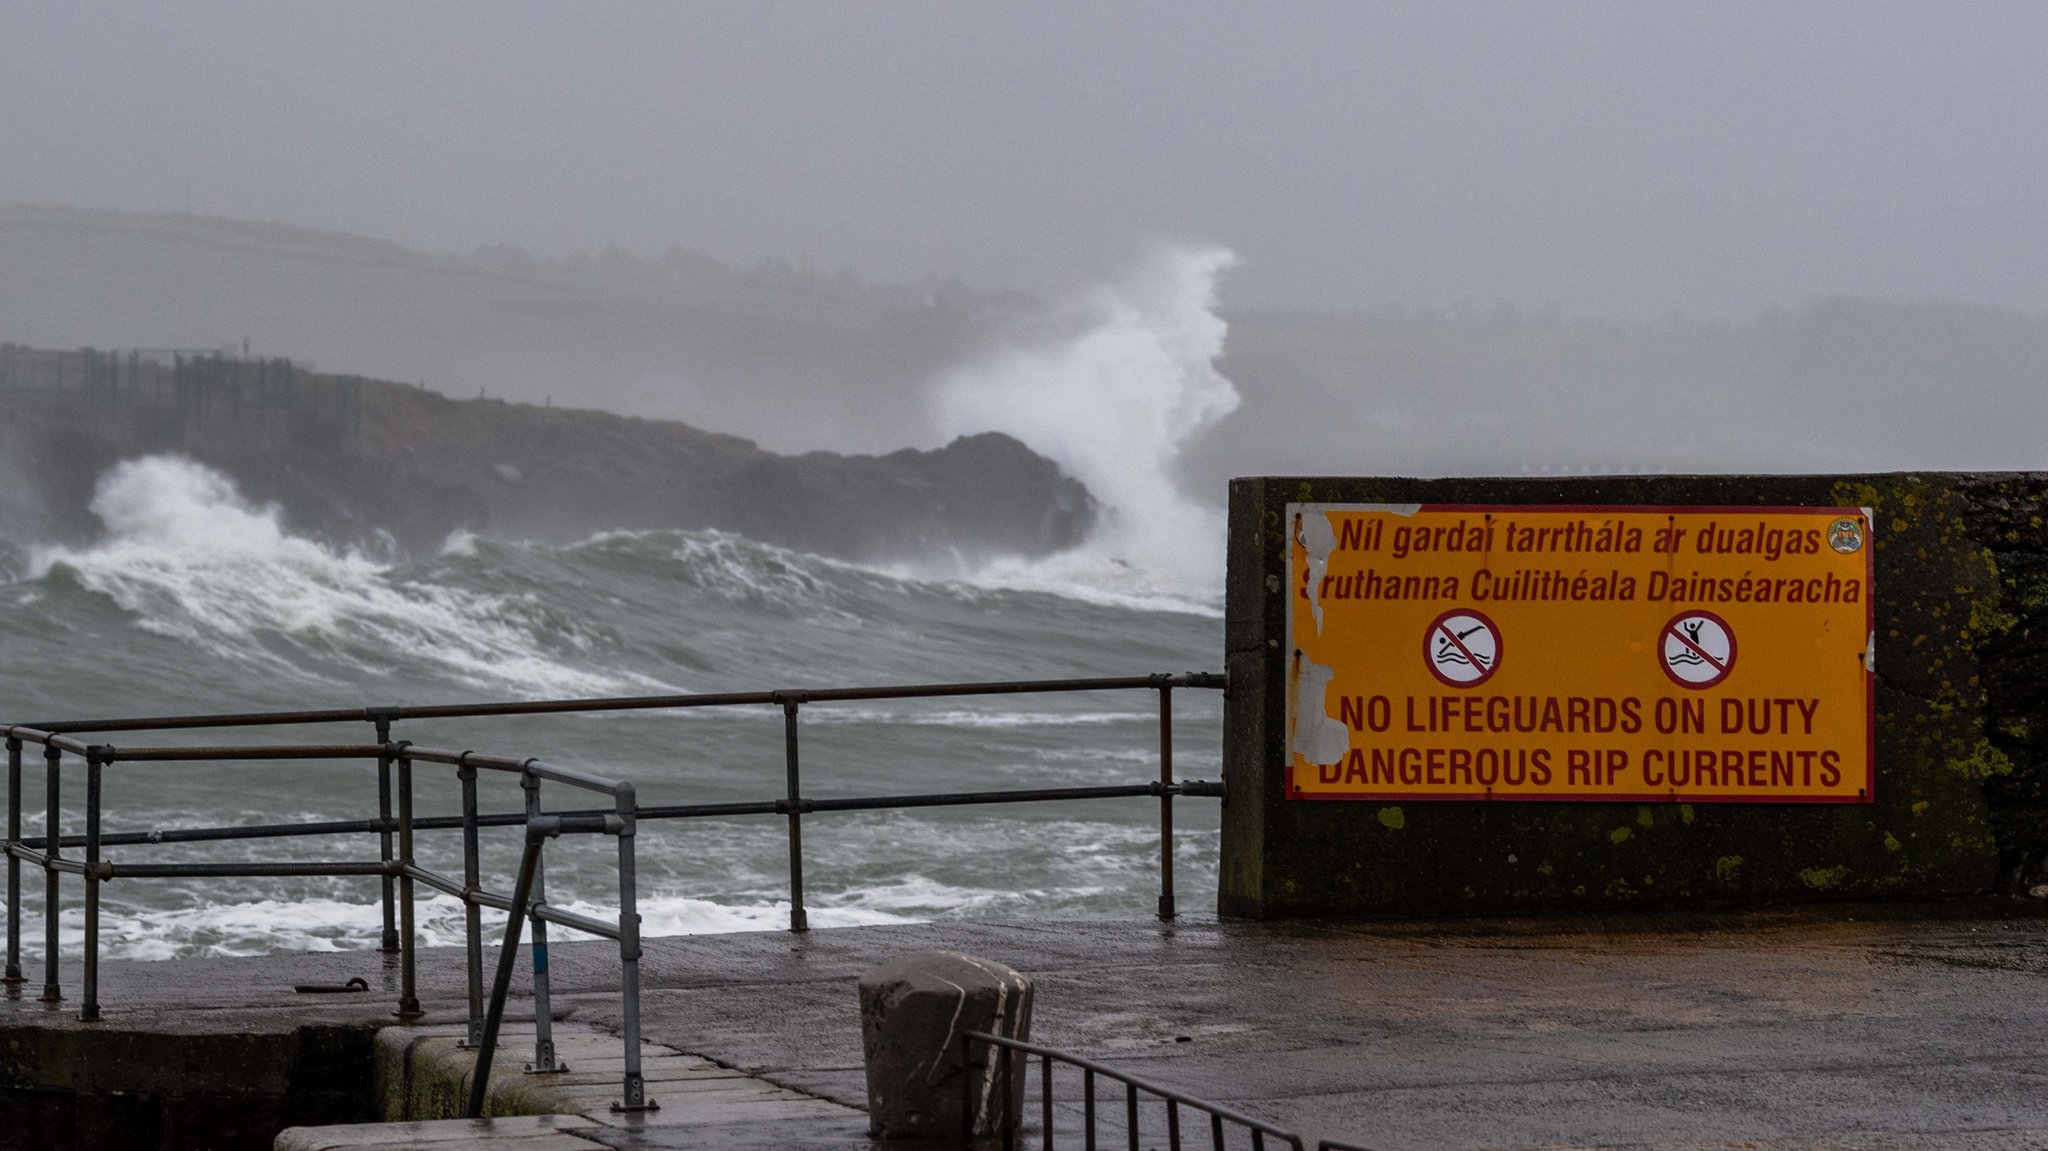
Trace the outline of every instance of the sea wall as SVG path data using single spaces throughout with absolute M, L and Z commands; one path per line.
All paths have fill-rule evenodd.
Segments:
M 2048 474 L 1945 474 L 1541 478 L 1537 479 L 1245 478 L 1231 483 L 1227 604 L 1226 800 L 1218 910 L 1248 918 L 1426 914 L 1807 900 L 1924 898 L 1999 890 L 2023 893 L 2042 881 L 2048 822 Z M 1874 795 L 1871 803 L 1311 802 L 1286 799 L 1287 606 L 1291 595 L 1289 503 L 1807 507 L 1870 509 L 1874 567 Z

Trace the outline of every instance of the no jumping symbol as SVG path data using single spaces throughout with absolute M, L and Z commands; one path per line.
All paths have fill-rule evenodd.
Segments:
M 1667 676 L 1684 688 L 1699 689 L 1712 687 L 1726 679 L 1731 672 L 1736 656 L 1736 644 L 1732 626 L 1713 612 L 1693 611 L 1679 614 L 1666 624 L 1660 638 L 1660 663 Z

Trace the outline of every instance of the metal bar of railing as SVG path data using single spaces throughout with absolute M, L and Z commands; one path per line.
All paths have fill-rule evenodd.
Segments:
M 962 1031 L 963 1061 L 972 1068 L 972 1044 L 981 1043 L 1031 1056 L 1077 1068 L 1083 1072 L 1084 1138 L 1088 1147 L 1095 1146 L 1096 1135 L 1095 1078 L 1102 1075 L 1132 1090 L 1137 1090 L 1168 1102 L 1172 1136 L 1178 1138 L 1178 1121 L 1171 1109 L 1176 1104 L 1208 1114 L 1216 1147 L 1223 1147 L 1223 1125 L 1227 1122 L 1249 1130 L 1255 1146 L 1263 1146 L 1266 1135 L 1282 1141 L 1297 1151 L 1306 1151 L 1301 1136 L 1227 1106 L 1202 1099 L 1089 1058 L 1039 1044 L 978 1031 Z M 1047 1069 L 1041 1090 L 1047 1148 L 1052 1146 L 1053 1117 L 1051 1072 Z M 1133 1130 L 1136 1127 L 1135 1110 L 1128 1112 Z
M 806 798 L 801 802 L 804 813 L 839 812 L 1160 796 L 1163 786 L 1177 796 L 1221 796 L 1221 784 L 1196 779 L 1163 784 L 1152 782 L 1142 784 L 895 795 L 843 798 Z M 364 819 L 199 828 L 177 828 L 103 834 L 102 846 L 130 846 L 396 831 L 396 820 Z M 782 799 L 728 803 L 649 806 L 638 812 L 641 820 L 784 814 L 788 800 Z M 462 829 L 463 816 L 414 816 L 414 831 Z M 478 827 L 523 826 L 524 813 L 480 813 Z M 83 835 L 62 836 L 64 847 L 82 847 Z M 561 814 L 599 814 L 591 809 Z
M 384 746 L 377 758 L 378 811 L 382 826 L 379 831 L 380 859 L 387 863 L 393 860 L 392 805 L 392 757 L 390 749 L 391 723 L 387 717 L 375 720 L 377 741 Z M 398 951 L 398 941 L 395 908 L 396 883 L 394 877 L 386 875 L 380 882 L 382 929 L 379 949 L 387 955 Z
M 468 1022 L 464 1045 L 474 1047 L 482 1041 L 483 999 L 481 908 L 474 896 L 481 886 L 480 863 L 480 831 L 476 768 L 468 763 L 458 767 L 457 775 L 461 785 L 464 879 L 464 908 Z
M 530 915 L 534 918 L 611 940 L 618 941 L 621 933 L 616 922 L 610 922 L 535 901 Z
M 442 719 L 639 710 L 662 710 L 720 706 L 779 705 L 787 690 L 458 704 L 118 718 L 41 722 L 19 726 L 48 734 L 265 726 L 302 726 L 311 724 L 411 719 Z M 1162 681 L 1176 687 L 1227 690 L 1227 678 L 1224 674 L 1191 672 L 1180 674 L 1009 681 L 989 681 L 802 689 L 807 702 L 813 703 L 1154 688 Z
M 412 760 L 406 748 L 402 747 L 396 759 L 399 815 L 398 848 L 401 867 L 398 877 L 399 888 L 401 991 L 396 1017 L 405 1021 L 418 1019 L 423 1014 L 417 995 L 416 967 L 417 935 L 415 914 L 415 879 L 410 870 L 416 866 L 413 820 Z
M 625 1049 L 625 1067 L 622 1082 L 622 1097 L 614 1106 L 619 1111 L 636 1112 L 655 1109 L 658 1105 L 646 1095 L 640 1052 L 640 991 L 639 962 L 641 957 L 640 916 L 637 910 L 637 878 L 635 848 L 637 813 L 637 790 L 629 783 L 622 783 L 615 793 L 615 812 L 619 821 L 617 836 L 619 899 L 618 923 L 621 975 L 622 1038 Z
M 1154 797 L 1163 793 L 1179 796 L 1221 796 L 1221 784 L 1198 780 L 1184 780 L 1162 785 L 1156 782 L 1126 785 L 911 794 L 837 798 L 804 798 L 799 807 L 805 814 L 933 807 Z M 300 837 L 393 831 L 398 827 L 397 820 L 363 819 L 277 824 L 260 824 L 103 833 L 101 841 L 105 847 Z M 784 814 L 789 808 L 787 799 L 724 803 L 649 806 L 638 813 L 642 820 Z M 463 829 L 464 816 L 414 816 L 414 831 Z M 480 813 L 477 818 L 479 828 L 518 826 L 525 822 L 523 813 Z M 83 847 L 84 835 L 61 835 L 62 847 Z M 560 812 L 564 815 L 595 815 L 603 812 L 592 809 Z
M 391 873 L 394 877 L 409 876 L 418 883 L 459 899 L 471 896 L 481 899 L 485 893 L 479 892 L 472 893 L 466 884 L 451 877 L 416 865 L 408 867 L 397 861 L 393 861 Z
M 227 878 L 231 877 L 256 878 L 354 876 L 392 876 L 398 866 L 397 860 L 389 865 L 379 861 L 258 861 L 244 862 L 141 864 L 105 862 L 98 869 L 106 878 Z
M 100 833 L 104 762 L 98 753 L 89 753 L 87 759 L 87 788 L 85 866 L 85 913 L 80 1021 L 91 1022 L 100 1020 L 98 997 L 100 886 Z
M 526 1072 L 540 1074 L 567 1071 L 557 1058 L 552 1036 L 550 960 L 546 920 L 534 912 L 546 902 L 546 861 L 544 853 L 536 859 L 530 894 L 531 940 L 529 947 L 535 1018 L 535 1043 L 533 1060 L 525 1067 Z M 529 824 L 541 815 L 540 789 L 542 781 L 535 772 L 523 772 L 520 780 Z
M 25 981 L 21 966 L 21 861 L 10 850 L 7 854 L 7 946 L 4 977 L 0 978 L 6 985 L 18 985 Z M 6 828 L 7 842 L 10 847 L 21 838 L 22 742 L 10 735 L 6 740 L 7 762 L 8 810 Z
M 45 981 L 40 1001 L 47 1003 L 62 1002 L 58 979 L 60 954 L 58 922 L 59 890 L 58 870 L 50 865 L 60 857 L 60 783 L 62 750 L 54 740 L 45 745 L 46 784 L 45 863 L 45 947 L 44 951 Z
M 802 815 L 798 734 L 798 714 L 801 698 L 794 693 L 783 699 L 787 804 L 787 841 L 789 861 L 790 908 L 789 912 L 790 930 L 794 932 L 807 931 L 808 926 L 803 894 Z
M 338 759 L 371 759 L 379 757 L 384 752 L 384 744 L 347 744 L 343 745 L 295 745 L 119 747 L 103 747 L 105 762 L 173 762 Z
M 1160 814 L 1161 889 L 1157 911 L 1158 919 L 1171 922 L 1177 915 L 1174 886 L 1172 695 L 1172 685 L 1162 682 L 1159 688 Z
M 475 1119 L 482 1116 L 512 972 L 516 964 L 519 936 L 526 917 L 533 874 L 543 843 L 530 823 L 514 887 L 512 912 L 508 917 L 505 938 L 501 948 L 498 966 L 486 1012 L 485 1023 L 472 1072 L 470 1092 L 464 1117 Z
M 46 747 L 54 747 L 77 754 L 84 754 L 88 745 L 81 741 L 33 726 L 16 724 L 18 725 L 0 725 L 0 730 L 8 738 L 17 739 L 25 743 L 32 743 Z
M 1096 1129 L 1096 1107 L 1095 1070 L 1091 1068 L 1084 1068 L 1085 1146 L 1088 1151 L 1096 1151 L 1097 1144 Z
M 1052 1151 L 1054 1144 L 1053 1067 L 1053 1060 L 1047 1058 L 1041 1060 L 1041 1113 L 1043 1148 L 1047 1151 Z
M 1135 1085 L 1126 1084 L 1126 1124 L 1128 1151 L 1139 1151 L 1139 1133 L 1138 1090 Z

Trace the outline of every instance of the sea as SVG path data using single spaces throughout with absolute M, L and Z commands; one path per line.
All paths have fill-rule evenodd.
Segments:
M 1169 471 L 1179 446 L 1238 402 L 1212 365 L 1224 339 L 1212 292 L 1227 252 L 1167 259 L 1132 292 L 1094 302 L 1100 319 L 1063 347 L 992 356 L 940 387 L 945 432 L 1010 429 L 1088 483 L 1104 507 L 1089 545 L 1052 557 L 905 556 L 886 564 L 851 564 L 720 531 L 601 531 L 566 545 L 456 534 L 431 554 L 408 555 L 294 535 L 282 510 L 249 502 L 227 476 L 175 455 L 126 460 L 100 477 L 93 505 L 104 530 L 84 545 L 15 541 L 20 561 L 0 584 L 0 715 L 5 721 L 1222 671 L 1221 513 L 1176 491 Z M 806 904 L 813 929 L 962 918 L 1029 920 L 1151 915 L 1159 892 L 1158 802 L 1134 799 L 814 814 L 803 822 Z M 1139 783 L 1159 778 L 1157 698 L 1150 690 L 808 705 L 799 716 L 805 793 L 815 798 Z M 634 781 L 643 805 L 771 800 L 784 792 L 783 713 L 759 706 L 401 723 L 393 736 L 432 746 L 533 758 Z M 131 959 L 375 948 L 382 922 L 376 878 L 128 879 L 103 886 L 102 955 Z M 105 772 L 106 832 L 369 818 L 377 809 L 371 761 L 119 762 Z M 782 928 L 789 916 L 786 820 L 768 816 L 642 822 L 636 842 L 643 932 L 654 936 Z M 375 859 L 374 835 L 113 847 L 120 861 Z M 608 839 L 572 836 L 548 850 L 548 901 L 599 917 L 616 908 L 616 862 Z M 1218 856 L 1218 800 L 1178 801 L 1174 860 L 1184 914 L 1211 916 Z M 1175 772 L 1182 778 L 1218 779 L 1222 700 L 1213 690 L 1175 692 Z M 369 724 L 110 737 L 112 744 L 369 742 Z M 454 768 L 417 767 L 418 814 L 459 812 Z M 421 942 L 460 943 L 461 905 L 421 893 Z M 485 831 L 484 885 L 510 890 L 517 831 Z M 459 876 L 459 832 L 421 834 L 423 864 Z M 24 873 L 25 946 L 31 964 L 40 952 L 41 872 Z M 66 949 L 83 942 L 80 883 L 67 876 L 59 915 Z M 64 830 L 83 831 L 83 770 L 73 767 L 61 793 Z M 25 770 L 26 831 L 39 835 L 45 798 L 39 759 Z M 519 810 L 516 779 L 485 773 L 483 810 Z

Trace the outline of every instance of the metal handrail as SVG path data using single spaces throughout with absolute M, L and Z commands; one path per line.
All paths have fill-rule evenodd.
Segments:
M 971 1073 L 973 1044 L 982 1043 L 996 1048 L 997 1069 L 991 1081 L 999 1085 L 989 1099 L 1001 1099 L 998 1119 L 1003 1151 L 1014 1151 L 1021 1118 L 1015 1105 L 1021 1103 L 1011 1052 L 1041 1059 L 1040 1105 L 1042 1146 L 1048 1151 L 1056 1147 L 1052 1066 L 1057 1062 L 1083 1071 L 1084 1141 L 1090 1151 L 1097 1146 L 1098 1115 L 1095 1084 L 1099 1076 L 1124 1085 L 1125 1130 L 1131 1151 L 1140 1147 L 1139 1096 L 1140 1091 L 1166 1102 L 1168 1148 L 1179 1151 L 1183 1145 L 1179 1111 L 1183 1106 L 1207 1115 L 1213 1151 L 1225 1151 L 1225 1124 L 1247 1129 L 1254 1151 L 1263 1151 L 1268 1135 L 1297 1151 L 1306 1151 L 1302 1136 L 1234 1109 L 1140 1077 L 1100 1062 L 1059 1049 L 970 1029 L 962 1032 L 963 1081 L 963 1141 L 970 1144 L 975 1140 L 973 1095 L 977 1077 Z
M 632 784 L 546 763 L 420 748 L 403 741 L 376 745 L 277 745 L 207 748 L 123 748 L 84 744 L 88 778 L 83 860 L 61 858 L 67 838 L 59 834 L 61 766 L 70 738 L 16 725 L 4 728 L 9 788 L 8 841 L 9 885 L 7 983 L 21 983 L 19 869 L 23 861 L 43 867 L 46 875 L 45 1003 L 62 1002 L 57 963 L 58 874 L 77 874 L 86 881 L 85 940 L 79 1019 L 99 1022 L 100 884 L 115 878 L 327 876 L 379 876 L 401 891 L 400 1019 L 417 1019 L 423 1014 L 417 997 L 415 882 L 455 896 L 465 904 L 470 1014 L 467 1044 L 477 1050 L 476 1091 L 487 1085 L 521 922 L 531 917 L 535 931 L 530 951 L 537 1012 L 534 1071 L 566 1071 L 554 1057 L 548 996 L 545 922 L 551 920 L 618 942 L 620 955 L 624 1054 L 620 1111 L 642 1111 L 654 1105 L 646 1098 L 639 1045 L 638 963 L 640 952 L 633 842 L 636 793 Z M 102 857 L 103 771 L 111 763 L 210 760 L 344 760 L 360 758 L 396 765 L 398 778 L 397 855 L 374 861 L 281 861 L 120 864 Z M 549 908 L 537 899 L 541 842 L 564 832 L 594 832 L 618 837 L 619 912 L 616 924 Z M 527 796 L 528 858 L 515 896 L 496 895 L 481 888 L 475 826 L 478 767 L 516 773 Z M 463 784 L 465 819 L 464 879 L 460 881 L 418 865 L 414 856 L 413 765 L 416 760 L 456 765 Z M 21 838 L 21 753 L 26 743 L 43 745 L 48 774 L 44 848 L 38 852 Z M 505 955 L 486 1015 L 481 974 L 481 905 L 510 910 Z M 544 815 L 538 793 L 544 780 L 611 795 L 615 811 Z M 481 1097 L 473 1095 L 470 1114 L 480 1115 Z
M 358 721 L 501 717 L 505 716 L 781 704 L 791 697 L 802 703 L 853 702 L 893 699 L 957 697 L 1170 687 L 1227 690 L 1226 674 L 1191 672 L 1178 674 L 1158 673 L 1136 676 L 904 684 L 841 688 L 801 688 L 722 693 L 685 693 L 643 696 L 578 698 L 534 701 L 503 701 L 413 706 L 390 706 L 248 713 L 231 713 L 57 721 L 20 725 L 56 734 L 258 726 L 281 726 Z
M 98 1020 L 99 885 L 112 878 L 300 876 L 377 876 L 382 891 L 382 950 L 401 958 L 400 1018 L 421 1017 L 416 988 L 415 886 L 420 884 L 455 897 L 464 905 L 470 1023 L 464 1043 L 480 1052 L 474 1085 L 486 1085 L 495 1031 L 521 925 L 532 921 L 531 957 L 537 1021 L 534 1072 L 559 1071 L 550 1026 L 546 926 L 549 922 L 619 941 L 628 1048 L 621 1108 L 649 1108 L 639 1076 L 637 965 L 639 948 L 632 838 L 638 820 L 776 814 L 788 819 L 790 930 L 806 931 L 801 820 L 805 814 L 998 803 L 1156 797 L 1160 805 L 1160 919 L 1175 918 L 1172 802 L 1176 796 L 1224 797 L 1223 783 L 1173 779 L 1172 692 L 1175 687 L 1227 690 L 1226 676 L 1210 673 L 907 685 L 123 718 L 0 725 L 8 754 L 6 983 L 25 983 L 21 966 L 21 864 L 45 871 L 45 1002 L 62 1002 L 57 973 L 59 875 L 78 875 L 85 881 L 85 942 L 81 1020 Z M 1144 784 L 815 799 L 802 795 L 797 717 L 805 704 L 881 700 L 1134 689 L 1158 692 L 1160 777 Z M 391 736 L 395 722 L 417 720 L 770 704 L 784 713 L 785 794 L 772 800 L 639 807 L 631 783 L 529 759 L 421 747 Z M 378 817 L 371 819 L 110 833 L 101 828 L 103 769 L 112 763 L 372 759 L 378 767 Z M 541 844 L 563 832 L 604 832 L 619 839 L 620 913 L 618 927 L 547 905 Z M 363 833 L 379 836 L 378 860 L 139 864 L 104 859 L 106 847 Z M 374 724 L 375 743 L 128 747 L 85 742 L 79 735 L 248 727 L 286 727 L 359 722 Z M 522 878 L 509 897 L 481 885 L 478 836 L 482 826 L 525 826 Z M 460 817 L 414 817 L 413 764 L 453 765 L 463 790 Z M 22 836 L 22 750 L 26 744 L 44 748 L 47 812 L 39 849 Z M 460 880 L 417 865 L 413 841 L 419 831 L 462 830 L 464 874 Z M 60 826 L 61 773 L 66 754 L 84 759 L 88 773 L 85 834 L 64 835 Z M 478 810 L 476 779 L 480 769 L 518 775 L 527 800 L 523 813 L 485 813 Z M 485 1003 L 480 912 L 485 907 L 512 912 L 497 982 Z M 611 795 L 615 808 L 544 813 L 539 796 L 544 781 Z M 83 848 L 83 859 L 65 858 L 67 848 Z

